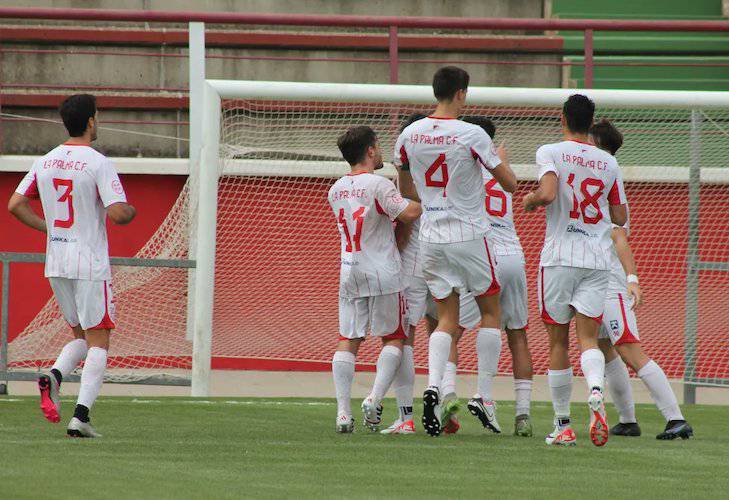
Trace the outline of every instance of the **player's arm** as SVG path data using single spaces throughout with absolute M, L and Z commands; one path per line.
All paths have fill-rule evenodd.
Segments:
M 616 161 L 616 176 L 612 186 L 608 195 L 609 211 L 612 223 L 619 226 L 624 226 L 627 221 L 627 197 L 625 193 L 621 172 Z
M 98 193 L 110 219 L 116 224 L 121 225 L 129 224 L 136 217 L 136 209 L 128 203 L 123 186 L 113 165 L 109 160 L 103 161 L 95 175 Z
M 397 220 L 395 228 L 395 232 L 396 244 L 399 251 L 403 251 L 409 243 L 412 232 L 412 223 L 405 223 Z
M 107 214 L 110 220 L 118 225 L 125 225 L 130 223 L 136 216 L 136 208 L 125 202 L 117 202 L 106 207 Z
M 483 167 L 488 169 L 504 191 L 511 193 L 515 192 L 517 187 L 517 178 L 510 165 L 508 151 L 503 143 L 496 151 L 489 136 L 481 129 L 479 128 L 474 131 L 467 144 L 474 159 Z
M 396 141 L 393 162 L 398 174 L 398 186 L 403 197 L 420 202 L 420 200 L 410 171 L 409 160 L 405 147 L 406 138 L 401 134 Z
M 385 178 L 381 178 L 376 187 L 376 206 L 379 213 L 386 215 L 392 220 L 396 220 L 400 222 L 408 224 L 413 222 L 421 216 L 422 212 L 422 208 L 419 202 L 410 200 L 403 198 L 400 193 L 392 182 Z
M 554 162 L 549 146 L 546 145 L 539 148 L 536 153 L 536 165 L 539 170 L 537 176 L 539 184 L 537 190 L 531 192 L 524 196 L 523 200 L 523 204 L 525 211 L 530 212 L 541 206 L 545 206 L 551 204 L 557 196 L 559 187 L 559 174 Z
M 422 208 L 420 203 L 416 201 L 408 200 L 404 200 L 408 205 L 397 215 L 396 219 L 401 222 L 408 224 L 410 224 L 417 220 L 422 214 Z
M 617 255 L 625 272 L 628 277 L 628 284 L 627 282 L 628 293 L 634 298 L 633 309 L 638 308 L 642 302 L 642 291 L 638 282 L 637 273 L 637 268 L 632 250 L 629 244 L 627 232 L 623 227 L 614 225 L 611 235 Z
M 11 197 L 8 204 L 8 211 L 22 223 L 41 232 L 46 233 L 47 229 L 45 220 L 34 211 L 30 204 L 30 198 L 17 192 L 14 192 Z

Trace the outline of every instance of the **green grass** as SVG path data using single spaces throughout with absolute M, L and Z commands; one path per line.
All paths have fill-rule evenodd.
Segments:
M 639 404 L 638 413 L 644 435 L 639 438 L 614 438 L 602 449 L 591 445 L 585 431 L 587 413 L 582 404 L 572 408 L 579 445 L 571 449 L 545 447 L 543 437 L 551 428 L 551 407 L 545 403 L 536 403 L 532 411 L 536 434 L 533 439 L 486 433 L 471 415 L 461 415 L 462 429 L 458 435 L 430 438 L 421 431 L 416 436 L 382 436 L 368 432 L 358 425 L 354 435 L 338 435 L 333 432 L 336 408 L 331 400 L 222 399 L 205 402 L 174 398 L 151 399 L 102 398 L 93 411 L 94 423 L 106 437 L 96 440 L 66 439 L 63 425 L 46 423 L 36 405 L 35 398 L 0 398 L 0 498 L 150 498 L 333 497 L 524 498 L 679 498 L 722 497 L 729 489 L 729 458 L 726 407 L 697 406 L 684 409 L 697 435 L 689 441 L 659 442 L 654 437 L 665 425 L 654 407 Z M 506 403 L 499 406 L 499 417 L 504 429 L 511 430 L 514 406 Z M 385 422 L 394 418 L 394 403 L 386 401 Z M 65 413 L 72 407 L 71 399 L 63 401 Z

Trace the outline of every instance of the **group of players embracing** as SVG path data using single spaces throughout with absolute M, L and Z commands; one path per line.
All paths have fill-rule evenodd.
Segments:
M 336 432 L 349 433 L 355 429 L 350 400 L 357 350 L 368 332 L 382 340 L 372 392 L 362 402 L 364 425 L 374 432 L 381 428 L 382 400 L 392 385 L 401 415 L 383 434 L 415 434 L 413 417 L 414 355 L 415 327 L 425 316 L 428 326 L 428 386 L 423 395 L 422 426 L 430 436 L 457 432 L 459 404 L 455 392 L 459 340 L 466 329 L 475 329 L 478 364 L 478 392 L 467 403 L 468 410 L 488 430 L 501 434 L 492 389 L 502 348 L 501 330 L 505 330 L 513 359 L 516 408 L 514 434 L 529 437 L 533 434 L 530 416 L 532 364 L 527 342 L 528 308 L 525 259 L 514 224 L 512 198 L 518 181 L 510 166 L 506 147 L 494 148 L 495 125 L 487 117 L 461 116 L 466 103 L 470 75 L 462 69 L 451 66 L 439 69 L 432 80 L 437 106 L 431 116 L 410 115 L 395 145 L 393 162 L 398 171 L 398 186 L 373 172 L 384 165 L 376 133 L 368 126 L 354 126 L 339 137 L 338 145 L 352 172 L 335 182 L 327 195 L 341 234 L 341 264 L 339 302 L 340 339 L 332 363 L 338 408 Z M 609 435 L 638 436 L 641 432 L 636 420 L 627 365 L 641 378 L 668 424 L 657 439 L 689 438 L 694 432 L 684 418 L 664 371 L 641 350 L 634 311 L 642 302 L 636 267 L 629 244 L 628 204 L 615 154 L 622 144 L 622 134 L 606 119 L 594 124 L 594 104 L 587 96 L 574 94 L 564 103 L 562 115 L 563 141 L 542 146 L 536 152 L 538 188 L 522 197 L 526 213 L 546 206 L 546 233 L 538 270 L 539 311 L 550 337 L 549 383 L 555 415 L 553 431 L 545 438 L 548 445 L 574 446 L 577 440 L 569 418 L 573 371 L 568 355 L 570 322 L 575 319 L 581 366 L 587 384 L 591 442 L 598 447 L 606 444 Z M 606 379 L 621 420 L 609 430 L 603 402 Z

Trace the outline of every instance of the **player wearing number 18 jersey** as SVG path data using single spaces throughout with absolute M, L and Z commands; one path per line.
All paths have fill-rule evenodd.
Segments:
M 61 312 L 73 330 L 75 339 L 65 346 L 48 375 L 40 376 L 41 408 L 50 422 L 59 422 L 59 389 L 63 378 L 85 360 L 77 405 L 67 430 L 69 435 L 75 437 L 99 437 L 90 424 L 88 413 L 100 390 L 106 366 L 110 330 L 115 327 L 106 226 L 107 214 L 116 224 L 127 224 L 134 218 L 136 211 L 128 204 L 123 187 L 111 162 L 90 146 L 96 138 L 97 122 L 95 98 L 89 95 L 74 95 L 65 100 L 61 106 L 60 113 L 70 136 L 69 140 L 36 161 L 11 198 L 8 209 L 23 223 L 47 234 L 45 274 L 49 280 Z M 44 214 L 44 220 L 34 212 L 29 203 L 29 198 L 40 198 Z
M 605 364 L 604 356 L 597 346 L 598 331 L 604 307 L 611 265 L 612 224 L 623 225 L 626 221 L 626 199 L 619 167 L 613 156 L 588 143 L 588 132 L 594 117 L 594 103 L 583 95 L 571 95 L 564 105 L 562 119 L 565 141 L 540 147 L 536 154 L 539 188 L 523 198 L 526 211 L 547 205 L 547 221 L 544 246 L 541 255 L 538 281 L 539 301 L 542 318 L 550 334 L 550 363 L 549 378 L 556 418 L 556 429 L 546 440 L 548 444 L 575 444 L 574 432 L 569 427 L 569 407 L 572 370 L 568 358 L 568 337 L 570 320 L 576 315 L 576 330 L 581 352 L 581 366 L 591 393 L 588 400 L 591 413 L 590 437 L 594 445 L 601 446 L 607 442 L 608 432 L 602 392 Z
M 374 431 L 379 429 L 382 411 L 381 402 L 390 386 L 401 361 L 403 343 L 407 336 L 406 302 L 402 294 L 401 260 L 395 241 L 392 220 L 412 222 L 421 215 L 420 203 L 404 200 L 391 181 L 373 173 L 384 166 L 376 135 L 369 126 L 352 127 L 339 138 L 338 146 L 344 158 L 351 166 L 352 172 L 336 181 L 329 191 L 328 200 L 338 224 L 341 241 L 341 254 L 339 306 L 340 340 L 333 358 L 332 367 L 338 405 L 336 431 L 344 433 L 352 432 L 354 424 L 350 409 L 351 389 L 358 349 L 367 332 L 382 339 L 383 346 L 378 359 L 376 376 L 371 393 L 363 402 L 364 425 Z

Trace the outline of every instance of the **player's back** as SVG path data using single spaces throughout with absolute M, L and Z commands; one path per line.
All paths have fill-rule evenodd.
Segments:
M 337 221 L 341 239 L 341 255 L 340 296 L 349 298 L 383 295 L 402 291 L 400 256 L 395 241 L 392 220 L 407 204 L 399 194 L 390 180 L 378 175 L 367 173 L 357 173 L 341 177 L 329 190 L 328 199 Z
M 496 255 L 506 255 L 519 254 L 523 252 L 516 230 L 514 221 L 512 193 L 505 191 L 487 169 L 483 169 L 482 173 L 486 196 L 485 206 L 487 215 L 487 219 L 490 227 L 489 240 L 493 246 Z
M 578 141 L 570 140 L 543 146 L 537 151 L 537 166 L 540 170 L 540 178 L 546 171 L 553 171 L 557 174 L 559 185 L 557 197 L 546 209 L 547 221 L 544 247 L 541 256 L 541 266 L 563 266 L 607 270 L 611 268 L 611 222 L 609 206 L 626 203 L 621 174 L 616 159 L 608 153 L 590 144 Z
M 501 163 L 494 149 L 490 138 L 480 127 L 455 119 L 427 117 L 416 122 L 406 128 L 399 137 L 396 147 L 401 163 L 408 166 L 423 207 L 423 214 L 421 218 L 420 239 L 430 243 L 444 243 L 468 241 L 483 237 L 488 231 L 484 201 L 484 193 L 481 169 L 485 167 L 494 168 Z
M 33 170 L 48 230 L 46 276 L 76 279 L 99 280 L 110 279 L 105 207 L 117 202 L 127 202 L 122 186 L 111 162 L 101 154 L 89 146 L 64 144 L 57 147 L 34 163 Z

